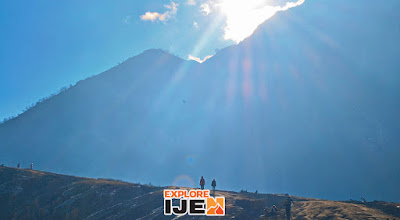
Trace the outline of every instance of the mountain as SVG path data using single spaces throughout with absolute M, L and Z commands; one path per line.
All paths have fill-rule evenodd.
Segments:
M 163 201 L 163 189 L 177 187 L 168 187 L 164 188 L 147 185 L 135 184 L 107 179 L 96 179 L 68 176 L 33 170 L 23 170 L 5 167 L 0 167 L 0 219 L 7 219 L 172 219 L 176 216 L 164 216 Z M 323 219 L 332 218 L 359 219 L 382 219 L 400 217 L 399 204 L 383 202 L 343 202 L 304 198 L 294 196 L 292 214 L 295 219 Z M 239 193 L 227 191 L 217 191 L 216 196 L 226 196 L 226 215 L 223 219 L 259 219 L 264 213 L 263 209 L 276 203 L 278 210 L 278 219 L 285 219 L 283 206 L 286 196 L 277 194 L 260 194 L 244 192 Z M 182 216 L 181 219 L 205 219 L 205 217 Z
M 26 167 L 33 161 L 37 168 L 61 173 L 93 177 L 110 177 L 135 182 L 151 182 L 158 185 L 179 185 L 195 187 L 200 176 L 210 179 L 217 178 L 220 188 L 238 191 L 244 187 L 252 191 L 286 193 L 309 197 L 340 200 L 363 197 L 372 200 L 399 201 L 400 169 L 399 159 L 400 105 L 400 76 L 399 49 L 400 30 L 397 10 L 400 3 L 393 1 L 371 3 L 368 7 L 358 7 L 363 1 L 339 1 L 307 1 L 300 7 L 279 13 L 260 26 L 253 35 L 241 43 L 221 50 L 212 58 L 201 64 L 191 61 L 186 61 L 160 50 L 148 50 L 103 73 L 81 81 L 70 88 L 36 105 L 17 117 L 0 124 L 0 162 L 15 165 L 20 162 Z M 334 9 L 338 14 L 325 13 Z M 372 23 L 378 29 L 365 25 Z

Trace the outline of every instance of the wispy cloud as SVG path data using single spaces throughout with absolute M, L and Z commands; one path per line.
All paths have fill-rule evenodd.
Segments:
M 178 4 L 172 1 L 170 5 L 164 5 L 164 7 L 168 9 L 168 10 L 163 13 L 155 12 L 147 12 L 143 15 L 139 16 L 142 20 L 153 21 L 157 20 L 164 21 L 168 20 L 169 18 L 177 13 L 178 8 Z
M 214 55 L 209 55 L 205 57 L 202 59 L 198 57 L 196 57 L 192 55 L 189 54 L 188 57 L 189 60 L 193 60 L 199 63 L 203 63 L 204 62 L 213 56 Z
M 280 11 L 284 11 L 289 9 L 300 5 L 304 3 L 306 1 L 304 0 L 299 0 L 296 2 L 287 2 L 286 5 L 280 8 Z
M 199 26 L 197 22 L 195 21 L 194 20 L 193 25 L 197 30 L 199 27 Z
M 207 3 L 203 3 L 205 4 L 201 4 L 200 8 L 201 6 L 201 10 L 205 16 L 206 15 L 207 15 L 211 13 L 211 8 L 209 4 Z
M 190 5 L 196 5 L 196 1 L 194 0 L 187 0 L 187 4 Z

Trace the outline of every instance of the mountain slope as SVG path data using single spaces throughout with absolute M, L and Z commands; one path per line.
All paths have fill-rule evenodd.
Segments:
M 19 170 L 14 168 L 0 167 L 0 219 L 7 219 L 98 219 L 170 219 L 174 218 L 163 215 L 163 188 L 146 185 L 134 184 L 112 180 L 83 178 L 29 170 Z M 385 211 L 392 213 L 388 214 L 371 206 L 367 203 L 363 204 L 353 204 L 346 202 L 341 202 L 293 197 L 294 202 L 293 209 L 293 217 L 303 219 L 323 219 L 335 217 L 337 218 L 356 219 L 377 218 L 382 219 L 400 217 L 400 210 L 395 207 L 399 204 L 381 202 L 387 207 Z M 264 214 L 263 209 L 274 204 L 278 205 L 278 219 L 284 219 L 283 206 L 285 195 L 242 193 L 223 191 L 217 191 L 217 195 L 226 196 L 226 219 L 236 218 L 241 219 L 257 219 Z M 193 219 L 195 218 L 184 215 L 183 219 Z M 205 217 L 197 217 L 196 219 L 205 219 Z
M 396 202 L 400 197 L 399 150 L 400 112 L 399 64 L 396 59 L 400 50 L 397 40 L 400 36 L 399 24 L 392 20 L 399 17 L 395 12 L 399 5 L 392 2 L 378 7 L 358 8 L 362 1 L 340 1 L 308 1 L 301 6 L 278 14 L 260 26 L 253 35 L 240 44 L 221 50 L 212 58 L 201 64 L 182 60 L 159 50 L 149 50 L 103 73 L 80 82 L 66 91 L 43 102 L 17 117 L 0 125 L 0 160 L 8 164 L 29 164 L 33 161 L 39 169 L 91 177 L 108 176 L 135 182 L 150 182 L 160 185 L 174 185 L 195 186 L 198 176 L 204 175 L 208 179 L 216 178 L 224 189 L 239 190 L 243 187 L 264 192 L 284 192 L 304 196 L 342 200 L 362 197 Z M 379 31 L 366 26 L 366 21 L 378 23 Z M 334 9 L 338 12 L 336 17 L 323 13 Z

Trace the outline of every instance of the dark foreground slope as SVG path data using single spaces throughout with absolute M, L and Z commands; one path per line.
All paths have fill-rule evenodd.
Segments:
M 0 219 L 125 219 L 170 219 L 174 217 L 163 216 L 163 203 L 162 192 L 164 188 L 123 182 L 112 180 L 86 178 L 62 175 L 32 170 L 19 170 L 14 168 L 0 167 Z M 353 204 L 352 203 L 294 197 L 293 215 L 295 219 L 368 219 L 382 219 L 400 217 L 399 204 L 382 202 Z M 246 219 L 258 219 L 262 216 L 264 207 L 268 207 L 277 204 L 279 211 L 278 220 L 284 217 L 282 204 L 285 199 L 285 195 L 270 194 L 238 193 L 218 190 L 217 195 L 225 196 L 227 205 L 225 218 Z M 197 217 L 194 219 L 200 219 L 205 217 Z M 187 216 L 182 219 L 190 218 Z

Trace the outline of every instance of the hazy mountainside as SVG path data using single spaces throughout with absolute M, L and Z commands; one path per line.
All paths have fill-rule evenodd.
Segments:
M 106 176 L 132 181 L 149 182 L 159 185 L 179 185 L 194 186 L 202 174 L 208 179 L 216 178 L 222 188 L 239 190 L 243 187 L 264 192 L 285 192 L 304 196 L 334 199 L 365 198 L 392 201 L 400 201 L 399 147 L 400 117 L 399 81 L 400 65 L 398 61 L 400 32 L 396 10 L 400 4 L 388 1 L 386 5 L 372 3 L 370 8 L 362 11 L 356 6 L 363 1 L 341 1 L 307 1 L 304 5 L 276 15 L 258 28 L 254 34 L 239 45 L 220 50 L 214 57 L 201 64 L 183 60 L 159 50 L 149 50 L 101 74 L 79 82 L 69 89 L 41 103 L 15 118 L 0 125 L 0 161 L 10 164 L 34 162 L 36 167 L 46 170 L 93 177 Z M 366 20 L 378 23 L 379 31 L 365 26 Z M 337 16 L 328 17 L 323 13 L 328 10 L 338 10 Z
M 134 184 L 111 180 L 83 178 L 29 170 L 19 170 L 12 168 L 0 167 L 0 219 L 7 219 L 173 219 L 175 216 L 164 216 L 163 201 L 163 188 L 146 185 Z M 396 207 L 400 204 L 381 202 L 353 204 L 346 202 L 340 202 L 294 197 L 293 214 L 294 219 L 329 219 L 333 218 L 340 219 L 382 219 L 400 217 L 400 209 Z M 277 204 L 278 210 L 278 219 L 285 219 L 283 204 L 287 196 L 274 194 L 239 193 L 225 191 L 217 191 L 217 196 L 226 196 L 226 215 L 223 219 L 259 219 L 264 213 L 264 208 Z M 211 217 L 203 217 L 183 216 L 182 219 L 203 219 Z

